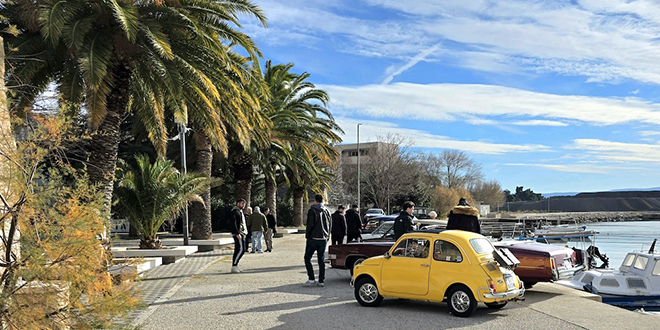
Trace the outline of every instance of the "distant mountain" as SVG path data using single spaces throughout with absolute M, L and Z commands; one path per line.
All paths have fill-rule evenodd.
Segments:
M 574 196 L 580 193 L 578 192 L 556 192 L 554 193 L 542 193 L 542 196 L 546 198 L 562 196 Z
M 654 188 L 629 188 L 610 190 L 606 192 L 621 192 L 642 191 L 660 191 L 660 187 L 656 187 Z M 546 198 L 562 196 L 574 196 L 581 193 L 586 193 L 584 192 L 555 192 L 553 193 L 542 193 L 542 196 Z

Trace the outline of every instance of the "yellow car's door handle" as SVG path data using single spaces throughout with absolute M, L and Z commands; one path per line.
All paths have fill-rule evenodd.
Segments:
M 422 267 L 430 267 L 430 265 L 428 264 L 421 264 Z

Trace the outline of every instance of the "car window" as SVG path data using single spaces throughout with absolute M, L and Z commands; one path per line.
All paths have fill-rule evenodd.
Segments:
M 474 238 L 469 240 L 472 247 L 478 255 L 479 254 L 491 254 L 494 250 L 494 248 L 492 244 L 487 239 L 483 238 Z
M 430 241 L 425 239 L 414 238 L 410 238 L 401 241 L 396 247 L 393 251 L 391 255 L 396 257 L 419 258 L 427 258 L 429 254 L 430 246 Z
M 388 222 L 386 223 L 384 223 L 375 230 L 374 229 L 373 234 L 378 235 L 382 235 L 392 228 L 393 224 Z
M 451 262 L 461 262 L 463 259 L 462 255 L 459 249 L 453 244 L 449 242 L 442 240 L 436 240 L 435 242 L 433 258 L 438 261 Z

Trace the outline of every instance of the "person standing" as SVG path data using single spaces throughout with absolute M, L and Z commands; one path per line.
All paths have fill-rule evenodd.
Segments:
M 302 286 L 312 286 L 316 285 L 322 287 L 324 286 L 325 272 L 325 252 L 330 233 L 332 229 L 331 218 L 329 211 L 323 205 L 323 196 L 318 194 L 315 197 L 315 203 L 310 208 L 307 215 L 306 240 L 306 244 L 304 260 L 308 276 L 308 281 L 304 282 Z M 316 283 L 314 272 L 311 261 L 314 252 L 316 252 L 318 261 L 319 271 L 319 278 Z
M 234 240 L 234 251 L 232 261 L 231 273 L 240 273 L 241 271 L 238 267 L 239 262 L 246 250 L 247 230 L 245 217 L 242 211 L 246 204 L 246 199 L 238 199 L 231 213 L 233 219 L 231 229 L 232 236 Z
M 394 231 L 394 239 L 397 240 L 405 233 L 413 231 L 414 225 L 413 221 L 414 219 L 412 215 L 414 210 L 414 203 L 410 201 L 406 201 L 402 206 L 403 210 L 401 211 L 400 215 L 395 218 L 393 227 Z
M 248 221 L 248 225 L 251 229 L 252 239 L 252 248 L 251 253 L 263 253 L 262 244 L 263 234 L 268 228 L 267 220 L 265 215 L 260 212 L 260 208 L 257 206 L 255 206 L 254 211 L 249 217 Z
M 432 211 L 428 213 L 429 216 L 431 220 L 436 220 L 437 216 L 437 213 L 434 211 Z
M 266 215 L 267 223 L 267 230 L 264 234 L 264 238 L 266 245 L 267 249 L 266 252 L 272 252 L 273 249 L 272 244 L 273 234 L 277 233 L 276 228 L 276 221 L 275 216 L 270 213 L 270 210 L 267 206 L 264 210 L 264 214 Z
M 351 209 L 347 211 L 345 216 L 346 220 L 347 230 L 347 242 L 356 241 L 361 238 L 362 224 L 360 218 L 358 206 L 355 204 L 353 204 Z
M 465 198 L 460 198 L 458 205 L 453 208 L 450 212 L 448 216 L 447 230 L 461 230 L 468 231 L 476 233 L 481 234 L 481 230 L 480 225 L 478 218 L 479 212 L 476 208 L 470 206 L 467 202 Z
M 343 205 L 339 205 L 337 210 L 332 215 L 332 245 L 336 245 L 343 244 L 344 237 L 347 235 L 347 228 L 346 219 L 344 214 L 345 208 Z
M 245 213 L 247 228 L 246 248 L 246 252 L 250 247 L 252 239 L 251 231 L 251 226 L 249 222 L 249 217 L 252 213 L 252 207 L 248 206 L 245 209 Z

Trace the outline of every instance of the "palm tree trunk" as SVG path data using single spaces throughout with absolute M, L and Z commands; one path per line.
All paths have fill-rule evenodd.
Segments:
M 246 199 L 248 207 L 250 205 L 251 189 L 252 185 L 253 173 L 253 161 L 252 156 L 246 153 L 244 153 L 236 159 L 233 166 L 235 183 L 235 196 L 236 200 L 241 199 Z
M 211 193 L 209 188 L 200 196 L 205 204 L 197 202 L 193 203 L 190 208 L 190 213 L 192 225 L 192 239 L 212 239 L 211 201 Z M 213 157 L 211 141 L 207 134 L 200 130 L 194 130 L 194 136 L 196 155 L 196 171 L 204 174 L 210 178 L 211 176 L 212 161 Z
M 270 208 L 270 212 L 277 220 L 277 207 L 276 198 L 277 187 L 276 180 L 266 177 L 265 180 L 265 197 L 266 207 Z
M 293 209 L 294 213 L 293 226 L 296 227 L 301 227 L 303 224 L 303 204 L 304 200 L 303 200 L 305 189 L 301 187 L 298 187 L 293 189 Z
M 120 126 L 123 116 L 126 112 L 129 99 L 128 91 L 131 73 L 128 63 L 120 63 L 114 73 L 115 77 L 114 85 L 107 98 L 107 107 L 106 114 L 96 131 L 92 136 L 92 142 L 89 147 L 90 152 L 87 169 L 90 179 L 93 184 L 97 184 L 104 195 L 104 199 L 103 212 L 109 212 L 112 200 L 113 188 L 120 135 Z

